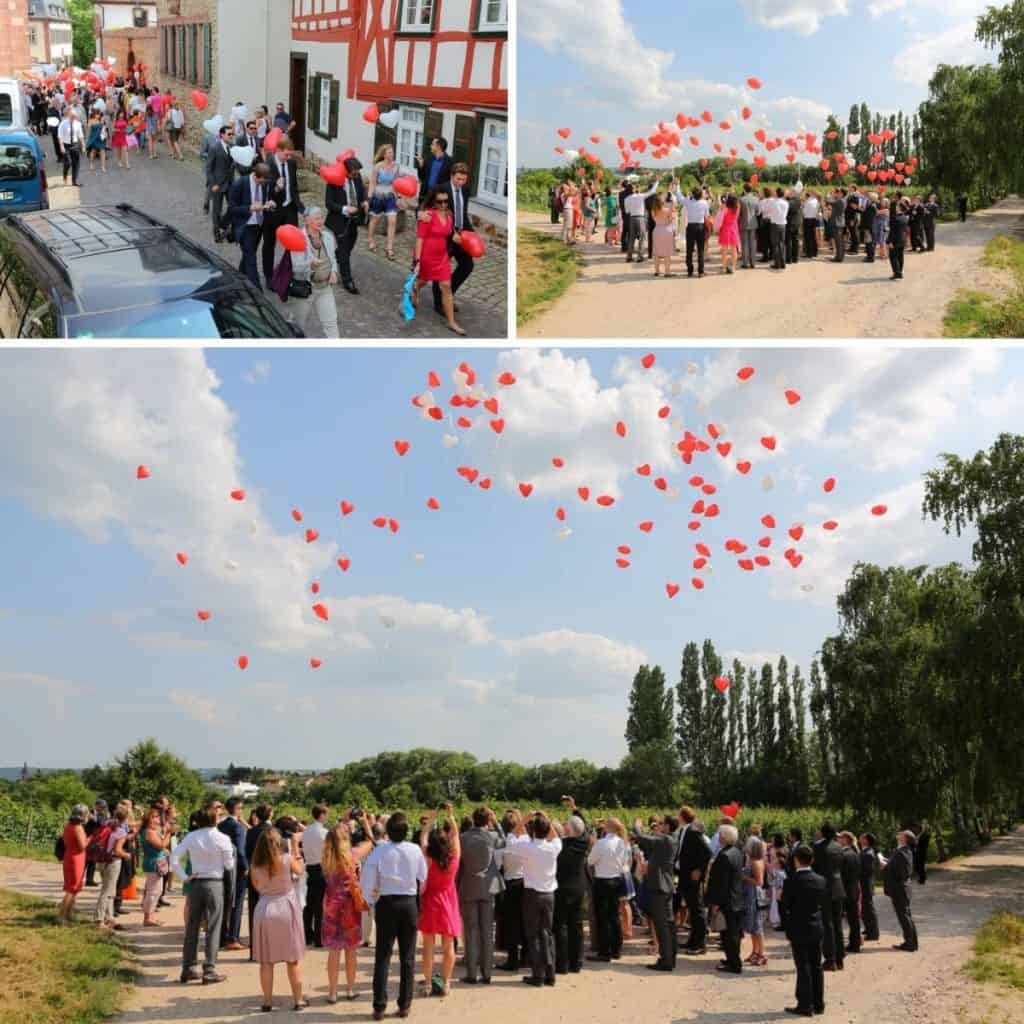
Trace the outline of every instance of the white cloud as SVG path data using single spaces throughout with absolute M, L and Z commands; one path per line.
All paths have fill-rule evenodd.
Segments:
M 800 97 L 789 96 L 767 101 L 761 104 L 762 110 L 779 115 L 788 119 L 786 123 L 796 126 L 804 122 L 810 130 L 817 132 L 832 112 L 829 107 L 816 101 Z
M 780 657 L 785 652 L 769 650 L 757 650 L 747 651 L 739 649 L 730 649 L 721 653 L 723 669 L 727 674 L 731 673 L 733 661 L 738 660 L 743 667 L 759 671 L 766 662 L 776 667 Z
M 223 722 L 222 712 L 216 701 L 208 696 L 191 691 L 175 689 L 168 693 L 169 700 L 190 718 L 204 724 L 214 724 L 218 722 Z
M 905 8 L 907 4 L 907 0 L 871 0 L 867 6 L 868 13 L 872 19 L 877 19 Z
M 982 64 L 995 62 L 995 52 L 987 48 L 975 39 L 976 21 L 973 17 L 941 31 L 933 33 L 920 33 L 914 36 L 906 47 L 896 55 L 893 62 L 897 79 L 921 87 L 926 86 L 940 64 Z
M 760 24 L 770 29 L 792 30 L 802 35 L 811 35 L 817 32 L 826 18 L 837 16 L 845 16 L 849 14 L 848 0 L 742 0 L 744 6 L 752 18 Z

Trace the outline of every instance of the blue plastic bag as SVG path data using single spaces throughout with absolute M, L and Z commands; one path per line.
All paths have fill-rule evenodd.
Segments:
M 413 303 L 412 296 L 418 276 L 417 272 L 413 271 L 407 279 L 404 286 L 401 311 L 406 322 L 414 320 L 416 316 L 416 309 Z

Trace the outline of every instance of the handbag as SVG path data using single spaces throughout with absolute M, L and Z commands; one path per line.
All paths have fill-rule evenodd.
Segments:
M 170 870 L 168 857 L 164 856 L 161 856 L 156 863 L 156 874 L 160 877 L 166 876 Z
M 360 915 L 369 911 L 370 908 L 364 896 L 360 885 L 355 875 L 351 875 L 348 882 L 351 899 L 354 908 Z
M 293 277 L 290 281 L 288 287 L 288 294 L 290 298 L 307 299 L 311 297 L 313 289 L 313 284 L 309 281 L 298 280 Z

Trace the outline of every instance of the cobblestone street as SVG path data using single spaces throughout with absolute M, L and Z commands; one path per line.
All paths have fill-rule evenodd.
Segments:
M 203 212 L 203 175 L 198 157 L 187 157 L 182 163 L 163 155 L 156 162 L 134 153 L 130 172 L 118 168 L 110 156 L 106 175 L 83 164 L 80 178 L 82 189 L 63 188 L 60 166 L 53 158 L 48 138 L 45 142 L 52 208 L 127 202 L 171 225 L 237 267 L 239 259 L 238 246 L 213 243 L 209 219 Z M 372 255 L 366 247 L 366 228 L 360 228 L 359 240 L 352 256 L 353 277 L 362 294 L 354 297 L 339 287 L 336 291 L 341 336 L 396 339 L 453 338 L 443 319 L 435 314 L 426 288 L 420 300 L 425 309 L 413 322 L 405 323 L 400 311 L 402 288 L 409 271 L 414 234 L 405 231 L 396 238 L 396 259 L 393 263 L 384 257 L 383 222 L 378 225 L 378 254 Z M 477 261 L 473 274 L 458 292 L 459 320 L 470 338 L 502 338 L 507 336 L 507 250 L 491 241 L 485 258 Z M 322 189 L 303 197 L 322 204 Z M 310 325 L 311 337 L 320 328 L 313 316 Z M 287 317 L 287 305 L 281 307 Z

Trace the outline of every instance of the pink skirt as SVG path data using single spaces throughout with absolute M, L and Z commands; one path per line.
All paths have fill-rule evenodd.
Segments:
M 290 888 L 287 893 L 280 895 L 261 895 L 256 906 L 253 923 L 252 950 L 255 961 L 261 963 L 294 963 L 303 959 L 306 950 L 302 914 L 294 889 Z

